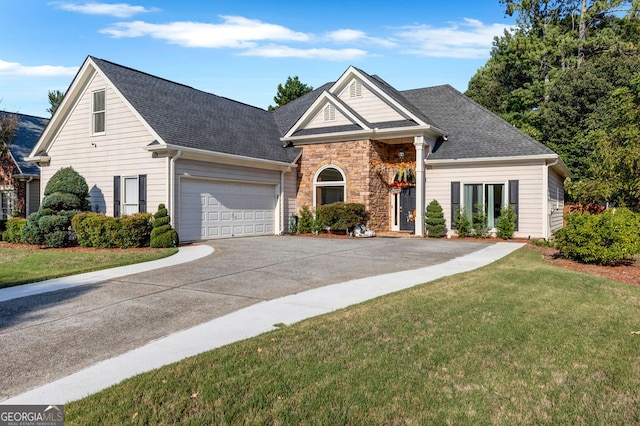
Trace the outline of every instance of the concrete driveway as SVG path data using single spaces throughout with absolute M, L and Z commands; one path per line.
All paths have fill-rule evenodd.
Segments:
M 257 303 L 328 285 L 371 276 L 421 268 L 442 263 L 487 247 L 491 243 L 407 238 L 334 239 L 281 236 L 220 240 L 209 243 L 216 250 L 213 254 L 200 260 L 94 284 L 12 300 L 0 303 L 0 375 L 2 382 L 0 389 L 0 401 L 60 378 L 178 331 L 187 329 Z

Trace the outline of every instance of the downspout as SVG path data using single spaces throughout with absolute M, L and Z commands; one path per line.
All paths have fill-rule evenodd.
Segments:
M 26 182 L 25 187 L 26 185 L 25 192 L 25 217 L 28 217 L 30 213 L 30 184 L 33 180 L 34 178 L 32 175 Z
M 288 219 L 287 215 L 288 211 L 286 211 L 284 207 L 285 197 L 285 174 L 291 172 L 292 167 L 290 166 L 286 169 L 281 171 L 280 182 L 279 206 L 280 212 L 279 216 L 281 224 L 280 225 L 279 234 L 284 234 L 286 225 L 288 228 Z M 291 230 L 287 228 L 286 232 L 291 232 Z
M 543 232 L 544 238 L 548 241 L 551 237 L 551 219 L 552 213 L 549 206 L 549 172 L 550 168 L 558 164 L 561 157 L 557 156 L 554 162 L 547 164 L 545 160 L 543 179 L 543 225 L 544 227 Z
M 168 187 L 169 189 L 169 193 L 167 199 L 169 203 L 169 208 L 171 220 L 171 226 L 176 230 L 175 217 L 175 213 L 176 211 L 175 206 L 176 202 L 175 197 L 175 164 L 178 159 L 182 157 L 182 151 L 178 150 L 174 156 L 170 158 L 169 173 L 169 183 Z
M 277 234 L 281 236 L 284 232 L 285 220 L 285 213 L 283 203 L 284 205 L 284 184 L 285 180 L 284 177 L 285 171 L 282 169 L 280 177 L 280 187 L 278 203 L 279 213 L 279 228 Z

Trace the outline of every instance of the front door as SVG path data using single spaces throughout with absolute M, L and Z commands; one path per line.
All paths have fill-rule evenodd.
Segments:
M 416 204 L 416 187 L 409 187 L 407 188 L 402 188 L 401 194 L 398 194 L 399 214 L 399 227 L 400 231 L 415 231 L 415 217 L 414 219 Z

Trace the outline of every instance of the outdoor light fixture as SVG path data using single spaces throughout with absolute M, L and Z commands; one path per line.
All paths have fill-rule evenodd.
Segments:
M 405 153 L 403 148 L 400 148 L 398 155 L 400 160 L 403 161 L 405 156 Z

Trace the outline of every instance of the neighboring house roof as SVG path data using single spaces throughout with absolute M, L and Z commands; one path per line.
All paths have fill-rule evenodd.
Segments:
M 20 174 L 38 176 L 41 174 L 37 165 L 24 159 L 29 156 L 30 152 L 37 142 L 41 134 L 48 123 L 50 119 L 15 113 L 0 111 L 0 114 L 15 114 L 18 118 L 18 125 L 12 142 L 9 147 L 9 151 L 20 170 Z
M 555 155 L 552 150 L 519 130 L 514 126 L 475 102 L 449 85 L 402 91 L 404 97 L 428 116 L 437 121 L 447 133 L 447 141 L 439 144 L 431 155 L 430 159 L 460 159 L 547 155 Z
M 284 162 L 291 162 L 295 156 L 290 150 L 283 150 L 280 133 L 272 114 L 262 109 L 208 93 L 104 60 L 91 57 L 91 59 L 142 117 L 167 144 L 171 145 L 241 156 Z

